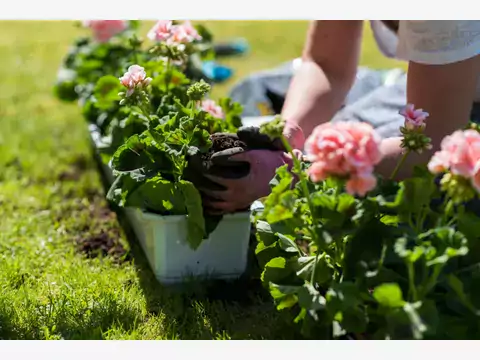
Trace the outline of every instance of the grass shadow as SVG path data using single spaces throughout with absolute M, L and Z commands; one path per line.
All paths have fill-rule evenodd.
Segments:
M 184 284 L 175 286 L 165 286 L 159 283 L 149 265 L 147 259 L 126 218 L 122 214 L 119 219 L 127 235 L 141 287 L 147 302 L 147 310 L 152 313 L 165 315 L 167 326 L 166 333 L 169 338 L 196 339 L 300 339 L 299 330 L 293 326 L 293 318 L 277 311 L 269 294 L 262 286 L 259 280 L 251 277 L 255 267 L 254 259 L 250 257 L 249 265 L 245 274 L 237 280 L 230 281 L 220 280 L 214 280 L 199 282 L 188 282 Z

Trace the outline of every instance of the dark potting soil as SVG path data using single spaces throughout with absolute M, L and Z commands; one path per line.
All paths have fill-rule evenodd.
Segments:
M 236 137 L 235 135 L 227 134 L 212 134 L 210 137 L 212 144 L 211 149 L 210 147 L 209 152 L 203 155 L 203 161 L 209 161 L 211 157 L 214 153 L 233 148 L 239 147 L 243 149 L 247 149 L 247 145 Z

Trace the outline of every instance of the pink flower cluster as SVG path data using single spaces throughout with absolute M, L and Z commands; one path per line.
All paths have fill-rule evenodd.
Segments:
M 94 39 L 99 42 L 106 42 L 119 33 L 120 33 L 128 28 L 128 22 L 123 20 L 88 20 L 83 22 L 83 26 L 90 28 L 93 32 Z
M 150 40 L 155 41 L 165 41 L 170 44 L 182 44 L 189 43 L 195 40 L 201 40 L 202 38 L 197 31 L 193 26 L 190 21 L 186 21 L 181 24 L 177 25 L 173 25 L 173 22 L 170 20 L 159 20 L 148 33 L 147 36 Z
M 423 111 L 423 109 L 415 109 L 413 104 L 408 104 L 399 112 L 405 119 L 405 126 L 408 130 L 421 129 L 423 130 L 425 127 L 425 121 L 429 114 L 429 113 Z
M 380 148 L 381 139 L 370 124 L 355 122 L 337 122 L 335 123 L 326 123 L 316 127 L 305 143 L 305 149 L 307 153 L 307 159 L 312 162 L 308 172 L 311 180 L 315 182 L 324 180 L 330 176 L 347 178 L 346 189 L 350 194 L 364 195 L 375 188 L 377 181 L 373 174 L 374 166 L 380 162 L 383 157 Z
M 473 187 L 480 192 L 480 133 L 475 130 L 459 130 L 443 139 L 441 145 L 441 150 L 435 153 L 428 164 L 428 170 L 434 174 L 438 174 L 448 171 L 455 175 L 458 175 L 471 181 Z
M 145 72 L 144 68 L 138 65 L 133 65 L 129 67 L 127 72 L 119 79 L 122 85 L 128 89 L 126 95 L 127 97 L 132 95 L 137 88 L 142 88 L 146 87 L 150 83 L 152 79 L 146 76 L 146 72 Z
M 201 109 L 206 112 L 213 116 L 214 118 L 223 119 L 225 115 L 221 107 L 216 104 L 215 101 L 208 99 L 202 101 L 201 105 Z

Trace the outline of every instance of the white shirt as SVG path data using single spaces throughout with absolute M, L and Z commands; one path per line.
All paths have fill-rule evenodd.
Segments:
M 439 65 L 462 61 L 480 54 L 480 21 L 472 20 L 419 20 L 399 21 L 399 25 L 398 36 L 380 21 L 374 20 L 370 22 L 373 33 L 379 48 L 385 56 L 402 60 L 434 65 Z M 477 91 L 476 100 L 480 100 L 480 83 L 477 83 Z

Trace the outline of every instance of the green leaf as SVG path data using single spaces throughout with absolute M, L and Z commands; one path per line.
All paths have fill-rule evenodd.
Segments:
M 415 246 L 410 249 L 408 248 L 409 244 L 409 240 L 405 236 L 400 238 L 396 239 L 394 246 L 395 253 L 401 258 L 405 259 L 410 262 L 413 263 L 417 262 L 427 251 L 428 249 L 423 246 Z M 412 240 L 412 244 L 414 243 Z
M 210 148 L 212 145 L 212 141 L 210 140 L 210 136 L 208 132 L 204 129 L 196 128 L 193 132 L 189 145 L 197 147 L 202 153 L 206 153 Z
M 459 231 L 465 236 L 468 241 L 468 246 L 469 252 L 467 256 L 467 263 L 476 263 L 480 262 L 480 221 L 479 217 L 469 212 L 465 212 L 458 215 L 457 220 L 457 226 Z
M 380 220 L 383 224 L 388 225 L 396 226 L 399 224 L 400 220 L 397 215 L 383 215 Z
M 269 287 L 269 291 L 277 306 L 277 309 L 280 310 L 292 307 L 297 304 L 298 300 L 296 294 L 300 288 L 299 286 L 290 286 L 278 285 L 270 282 Z
M 401 188 L 398 194 L 400 198 L 400 206 L 403 212 L 416 212 L 421 210 L 422 208 L 429 207 L 433 195 L 435 191 L 435 183 L 428 178 L 411 178 L 403 181 L 400 185 Z
M 278 238 L 273 232 L 269 223 L 267 222 L 262 220 L 258 220 L 256 223 L 256 235 L 257 239 L 259 242 L 263 242 L 267 247 L 275 243 L 278 239 Z
M 315 268 L 315 276 L 314 281 L 320 285 L 322 285 L 328 282 L 332 281 L 333 275 L 333 270 L 331 266 L 328 262 L 325 254 L 320 254 L 317 260 L 316 256 L 303 257 L 297 258 L 297 276 L 306 281 L 310 281 Z
M 301 307 L 314 312 L 325 309 L 326 305 L 326 300 L 312 285 L 307 283 L 300 288 L 298 292 L 298 302 Z
M 403 298 L 402 292 L 398 284 L 394 283 L 386 283 L 379 286 L 374 289 L 373 296 L 378 303 L 382 306 L 389 308 L 399 308 L 404 306 L 405 302 Z
M 280 257 L 285 254 L 278 246 L 276 242 L 271 244 L 267 246 L 263 242 L 259 242 L 256 247 L 255 253 L 259 266 L 263 269 L 269 261 L 276 257 Z
M 112 158 L 112 169 L 116 171 L 131 171 L 137 169 L 142 168 L 153 163 L 148 155 L 144 150 L 146 146 L 142 140 L 139 135 L 135 134 L 128 139 L 124 144 L 120 146 L 114 154 Z
M 448 275 L 447 276 L 447 281 L 449 285 L 458 297 L 459 301 L 469 310 L 473 313 L 478 316 L 480 316 L 480 311 L 476 309 L 474 305 L 472 303 L 469 297 L 465 292 L 464 290 L 464 286 L 462 282 L 459 278 L 452 274 Z
M 181 191 L 179 192 L 174 183 L 157 177 L 155 177 L 147 180 L 133 191 L 128 194 L 125 206 L 128 206 L 142 208 L 159 214 L 168 215 L 168 214 L 177 215 L 185 214 L 186 210 Z
M 340 323 L 348 332 L 361 333 L 366 330 L 367 322 L 367 317 L 364 308 L 359 288 L 353 282 L 344 282 L 342 283 L 334 283 L 331 288 L 327 291 L 326 297 L 327 303 L 327 311 L 331 314 L 336 314 L 341 313 L 341 317 L 337 319 Z
M 294 206 L 296 198 L 294 192 L 290 190 L 293 179 L 292 174 L 287 170 L 287 166 L 285 165 L 277 169 L 275 178 L 271 181 L 272 191 L 265 201 L 264 205 L 263 216 L 270 224 L 286 220 L 291 218 L 295 215 L 292 210 Z
M 311 195 L 311 201 L 313 205 L 326 209 L 333 211 L 337 210 L 336 209 L 337 203 L 335 197 L 332 195 L 318 192 Z
M 362 303 L 359 289 L 355 283 L 351 282 L 344 282 L 340 283 L 333 283 L 331 287 L 328 290 L 326 296 L 329 308 L 333 308 L 335 312 L 341 310 L 339 311 L 344 311 L 358 306 Z
M 357 226 L 354 232 L 348 240 L 345 251 L 344 266 L 344 279 L 347 280 L 359 279 L 363 276 L 368 276 L 372 272 L 377 272 L 381 266 L 383 260 L 387 245 L 391 241 L 392 233 L 392 228 L 386 226 L 376 219 L 370 219 L 370 220 Z
M 278 239 L 279 237 L 278 243 L 280 248 L 286 252 L 291 253 L 298 253 L 300 252 L 297 245 L 296 244 L 291 238 L 285 235 L 278 233 L 277 232 Z
M 351 211 L 355 206 L 356 202 L 355 198 L 351 195 L 346 193 L 341 193 L 337 198 L 337 211 L 341 213 L 347 213 Z
M 100 78 L 96 84 L 94 88 L 93 93 L 97 101 L 97 107 L 102 110 L 108 110 L 114 107 L 119 107 L 118 103 L 121 98 L 118 94 L 122 91 L 123 88 L 119 81 L 118 77 L 107 75 Z
M 272 259 L 266 264 L 263 272 L 261 276 L 262 283 L 281 283 L 281 281 L 293 273 L 293 270 L 290 265 L 285 258 L 281 257 L 277 257 Z
M 419 239 L 426 241 L 431 244 L 428 248 L 429 252 L 426 252 L 427 266 L 432 266 L 438 264 L 446 264 L 450 258 L 468 255 L 469 250 L 468 247 L 468 241 L 462 233 L 450 227 L 438 227 L 419 235 Z
M 184 180 L 181 180 L 177 185 L 182 193 L 185 206 L 188 214 L 187 219 L 188 235 L 187 239 L 192 249 L 196 250 L 199 247 L 206 235 L 205 226 L 201 197 L 199 192 L 192 183 Z

